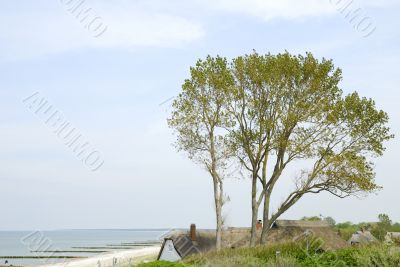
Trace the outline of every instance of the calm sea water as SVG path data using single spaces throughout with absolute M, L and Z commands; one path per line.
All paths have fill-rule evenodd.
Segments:
M 8 257 L 12 256 L 84 256 L 84 257 L 97 255 L 106 251 L 112 251 L 125 249 L 132 249 L 126 243 L 124 247 L 122 243 L 150 242 L 156 241 L 166 233 L 168 229 L 161 229 L 159 230 L 68 230 L 46 231 L 39 232 L 37 231 L 0 231 L 0 266 L 5 266 L 9 265 L 18 266 L 39 265 L 62 261 L 66 261 L 63 259 L 14 259 Z M 60 251 L 74 251 L 72 252 L 58 252 Z M 44 250 L 48 252 L 35 252 Z M 8 264 L 4 264 L 7 259 Z

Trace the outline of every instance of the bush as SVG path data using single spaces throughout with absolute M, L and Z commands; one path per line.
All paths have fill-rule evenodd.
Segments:
M 399 251 L 389 247 L 381 245 L 379 246 L 365 247 L 357 251 L 355 257 L 357 261 L 358 266 L 363 267 L 376 266 L 383 267 L 400 266 L 400 255 Z

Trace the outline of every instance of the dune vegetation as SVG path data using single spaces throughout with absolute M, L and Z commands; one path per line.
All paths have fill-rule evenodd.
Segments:
M 139 265 L 139 267 L 241 267 L 245 266 L 252 267 L 294 267 L 331 266 L 368 267 L 375 266 L 379 267 L 400 266 L 400 250 L 396 247 L 387 246 L 382 244 L 367 246 L 352 247 L 331 251 L 324 252 L 319 250 L 317 243 L 306 250 L 306 244 L 298 243 L 290 243 L 281 245 L 251 247 L 236 249 L 224 249 L 220 251 L 215 251 L 200 255 L 196 255 L 188 258 L 182 262 L 176 263 L 158 261 Z

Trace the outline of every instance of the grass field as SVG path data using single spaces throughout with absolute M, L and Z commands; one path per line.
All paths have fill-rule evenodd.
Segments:
M 345 267 L 343 266 L 359 267 L 387 267 L 400 266 L 400 252 L 398 248 L 382 245 L 378 245 L 359 247 L 353 247 L 342 249 L 336 251 L 324 252 L 318 250 L 318 246 L 313 246 L 307 250 L 305 244 L 297 243 L 288 243 L 288 244 L 269 246 L 251 248 L 229 249 L 225 249 L 219 252 L 211 252 L 201 255 L 197 255 L 190 257 L 179 263 L 155 262 L 139 265 L 141 267 L 247 267 L 293 267 L 298 266 L 303 267 L 322 266 L 320 267 L 330 266 Z

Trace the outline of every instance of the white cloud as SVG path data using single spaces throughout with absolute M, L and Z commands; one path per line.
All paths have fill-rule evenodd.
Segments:
M 85 3 L 87 8 L 92 8 L 95 15 L 100 16 L 107 29 L 101 36 L 95 38 L 92 33 L 85 28 L 86 23 L 82 23 L 75 17 L 78 12 L 71 14 L 67 7 L 58 1 L 50 6 L 33 6 L 34 10 L 22 12 L 13 10 L 14 14 L 7 14 L 7 10 L 0 11 L 0 25 L 9 26 L 0 28 L 0 60 L 10 60 L 32 58 L 83 48 L 101 47 L 105 48 L 160 47 L 178 47 L 184 44 L 200 39 L 206 34 L 200 23 L 191 19 L 156 10 L 148 9 L 130 4 L 122 5 L 112 5 L 108 3 Z
M 107 17 L 106 22 L 109 26 L 108 30 L 94 42 L 101 46 L 148 46 L 165 47 L 176 46 L 197 40 L 203 37 L 205 33 L 200 23 L 197 23 L 185 18 L 159 13 L 150 14 L 145 12 L 137 12 L 124 13 L 114 13 Z
M 205 2 L 209 7 L 217 10 L 259 18 L 268 21 L 275 19 L 300 19 L 312 16 L 320 16 L 334 14 L 337 12 L 335 8 L 338 6 L 342 6 L 348 3 L 353 2 L 352 6 L 355 8 L 372 7 L 385 7 L 398 4 L 398 1 L 392 0 L 374 1 L 376 0 L 365 0 L 361 2 L 350 0 L 268 0 L 208 0 Z
M 291 0 L 238 0 L 234 1 L 224 0 L 215 0 L 215 8 L 230 12 L 238 13 L 261 18 L 265 20 L 270 20 L 278 18 L 291 19 L 295 19 L 307 16 L 317 15 L 321 15 L 332 12 L 332 10 L 327 2 L 319 0 L 299 0 L 295 1 Z
M 281 19 L 297 20 L 315 16 L 338 15 L 334 2 L 346 3 L 352 0 L 205 0 L 195 0 L 187 1 L 179 0 L 163 1 L 159 0 L 133 1 L 122 0 L 111 3 L 107 1 L 85 1 L 86 7 L 92 8 L 96 15 L 101 16 L 103 23 L 109 27 L 99 38 L 94 38 L 92 33 L 86 29 L 84 23 L 80 23 L 68 10 L 72 6 L 65 6 L 69 1 L 61 1 L 37 2 L 26 9 L 13 5 L 0 4 L 0 60 L 10 60 L 32 58 L 83 48 L 118 48 L 129 49 L 139 47 L 179 47 L 204 38 L 205 34 L 204 25 L 209 24 L 206 20 L 212 10 L 216 16 L 225 13 L 253 17 L 267 22 L 272 20 Z M 363 7 L 379 8 L 398 5 L 398 0 L 377 1 L 373 0 L 354 1 L 354 8 Z

